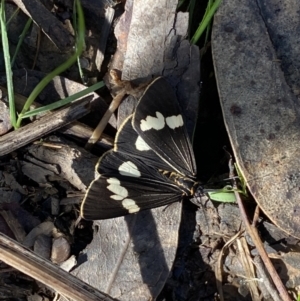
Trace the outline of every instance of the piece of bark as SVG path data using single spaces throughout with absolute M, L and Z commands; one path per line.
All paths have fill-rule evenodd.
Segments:
M 26 235 L 24 229 L 18 220 L 13 214 L 11 211 L 7 210 L 0 210 L 0 213 L 2 217 L 6 222 L 12 232 L 13 232 L 14 236 L 18 242 L 22 243 L 23 242 Z
M 40 234 L 35 239 L 33 247 L 34 252 L 38 254 L 40 256 L 48 260 L 50 260 L 51 249 L 52 243 L 52 238 L 50 235 Z
M 94 169 L 98 158 L 84 149 L 77 146 L 68 141 L 68 142 L 62 138 L 51 136 L 46 140 L 63 146 L 58 149 L 42 146 L 44 145 L 32 145 L 28 148 L 28 152 L 25 157 L 26 161 L 30 161 L 41 168 L 45 170 L 45 173 L 50 172 L 66 180 L 77 189 L 84 192 L 89 184 L 94 178 Z
M 77 263 L 76 257 L 73 254 L 72 256 L 67 259 L 67 260 L 60 264 L 59 265 L 62 269 L 69 272 L 70 270 L 74 268 Z
M 20 0 L 13 0 L 27 15 L 31 16 L 35 23 L 31 27 L 23 43 L 28 47 L 23 48 L 16 59 L 16 64 L 21 68 L 32 68 L 32 61 L 36 62 L 36 68 L 45 72 L 51 72 L 54 66 L 58 66 L 68 59 L 74 50 L 73 47 L 75 43 L 74 37 L 75 37 L 72 21 L 73 1 L 64 1 L 64 3 L 54 3 L 50 1 Z M 117 4 L 109 0 L 84 0 L 80 2 L 83 10 L 87 35 L 85 37 L 86 47 L 81 55 L 80 61 L 85 75 L 84 80 L 97 78 L 102 66 L 106 47 L 114 15 L 114 11 L 113 7 Z M 9 27 L 12 33 L 9 37 L 11 42 L 15 45 L 11 45 L 12 48 L 17 44 L 18 38 L 21 33 L 26 20 L 22 14 L 18 14 L 23 16 L 21 20 L 14 18 Z M 73 78 L 78 78 L 78 70 L 73 66 L 68 75 Z M 66 37 L 70 39 L 67 43 Z M 11 5 L 14 9 L 16 5 Z M 23 26 L 20 26 L 21 21 Z
M 54 222 L 46 221 L 38 225 L 30 231 L 22 242 L 24 246 L 28 247 L 32 247 L 34 244 L 38 236 L 41 235 L 52 236 L 52 232 L 54 231 L 55 227 L 53 223 Z
M 5 103 L 1 100 L 0 101 L 0 136 L 4 134 L 9 131 L 12 127 L 12 125 L 10 121 L 10 116 L 9 109 Z
M 54 263 L 59 264 L 63 262 L 68 259 L 70 255 L 71 249 L 70 245 L 66 238 L 62 237 L 57 237 L 59 238 L 54 239 L 52 247 L 51 257 L 51 261 Z
M 3 175 L 5 179 L 5 183 L 11 190 L 15 190 L 19 192 L 24 195 L 27 195 L 27 192 L 22 185 L 17 182 L 13 174 L 9 173 L 5 171 L 4 170 Z
M 39 162 L 33 162 L 21 161 L 20 164 L 21 162 L 22 173 L 30 179 L 34 181 L 40 185 L 44 185 L 48 183 L 48 177 L 59 173 L 55 165 L 55 171 L 51 170 L 54 166 L 50 166 L 43 162 L 42 163 L 43 166 L 39 166 L 35 163 L 41 163 Z M 27 159 L 25 156 L 25 160 Z

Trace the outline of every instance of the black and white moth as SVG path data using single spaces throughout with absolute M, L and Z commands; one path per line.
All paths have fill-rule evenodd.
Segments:
M 106 152 L 99 160 L 96 166 L 96 170 L 99 175 L 90 185 L 84 198 L 81 208 L 81 216 L 88 220 L 107 219 L 126 215 L 132 213 L 165 205 L 181 200 L 186 197 L 191 197 L 202 191 L 199 183 L 195 180 L 196 166 L 192 145 L 190 141 L 176 96 L 171 86 L 162 76 L 152 82 L 147 88 L 139 101 L 134 113 L 126 119 L 118 131 L 116 137 L 113 150 Z

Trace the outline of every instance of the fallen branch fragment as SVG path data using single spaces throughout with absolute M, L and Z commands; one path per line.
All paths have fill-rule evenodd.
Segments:
M 53 112 L 44 116 L 38 120 L 23 127 L 16 131 L 11 132 L 7 134 L 0 138 L 0 156 L 5 155 L 33 141 L 42 137 L 47 134 L 56 130 L 82 117 L 90 112 L 90 103 L 93 97 L 94 96 L 88 96 L 62 109 Z
M 52 288 L 56 291 L 64 296 L 76 301 L 116 301 L 113 298 L 95 289 L 89 285 L 63 270 L 57 266 L 39 256 L 30 250 L 24 247 L 20 244 L 6 236 L 0 233 L 0 260 L 22 272 Z

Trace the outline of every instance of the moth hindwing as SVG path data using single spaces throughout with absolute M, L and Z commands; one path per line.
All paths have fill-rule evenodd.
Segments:
M 184 125 L 184 121 L 175 94 L 172 89 L 164 78 L 158 78 L 149 85 L 140 100 L 134 114 L 126 119 L 118 131 L 115 141 L 114 149 L 105 153 L 99 160 L 96 169 L 99 176 L 90 184 L 81 207 L 81 215 L 86 219 L 94 220 L 111 218 L 137 212 L 141 210 L 157 207 L 181 200 L 185 196 L 191 196 L 198 185 L 194 178 L 196 167 L 192 147 Z

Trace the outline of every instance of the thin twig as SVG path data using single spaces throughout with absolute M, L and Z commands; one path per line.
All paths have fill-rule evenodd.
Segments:
M 239 231 L 239 232 L 229 239 L 222 248 L 217 259 L 217 261 L 215 267 L 216 284 L 219 296 L 220 301 L 224 301 L 224 295 L 222 283 L 223 281 L 223 275 L 222 271 L 223 261 L 223 256 L 226 249 L 241 235 L 241 231 Z
M 108 122 L 112 115 L 118 107 L 120 104 L 123 98 L 126 94 L 126 92 L 123 88 L 113 99 L 109 107 L 93 132 L 91 137 L 89 139 L 85 146 L 86 149 L 91 149 L 94 144 L 98 141 L 102 134 Z
M 237 190 L 237 184 L 235 179 L 233 177 L 232 182 L 235 195 L 241 214 L 242 219 L 245 225 L 247 231 L 256 247 L 258 252 L 262 259 L 262 262 L 264 262 L 265 266 L 271 277 L 283 301 L 292 301 L 287 291 L 273 265 L 265 250 L 262 242 L 259 236 L 257 229 L 251 225 L 248 219 L 243 203 Z M 232 159 L 230 159 L 230 168 L 231 178 L 233 175 L 233 170 Z
M 250 253 L 245 237 L 241 237 L 240 239 L 237 239 L 237 245 L 240 261 L 243 267 L 247 282 L 249 291 L 250 291 L 251 297 L 253 301 L 257 301 L 260 300 L 259 291 L 258 292 L 257 282 L 255 276 L 255 270 L 254 265 L 251 258 Z

